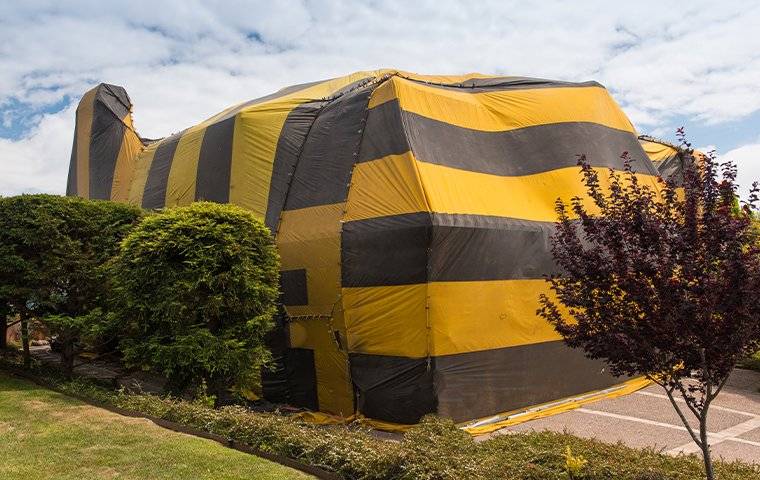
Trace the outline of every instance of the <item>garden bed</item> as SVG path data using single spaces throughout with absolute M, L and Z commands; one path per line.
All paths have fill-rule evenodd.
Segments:
M 34 372 L 36 379 L 62 392 L 128 413 L 156 419 L 159 424 L 183 426 L 187 431 L 210 434 L 216 439 L 227 439 L 228 444 L 248 447 L 252 452 L 291 459 L 347 479 L 564 479 L 570 478 L 647 480 L 664 479 L 685 480 L 702 476 L 702 460 L 695 456 L 672 457 L 650 449 L 642 450 L 549 432 L 500 435 L 477 443 L 448 420 L 431 417 L 409 431 L 398 441 L 378 439 L 368 428 L 360 426 L 315 426 L 278 413 L 259 413 L 237 406 L 214 409 L 202 404 L 152 395 L 110 390 L 82 379 L 65 381 L 48 369 Z M 743 464 L 718 462 L 715 468 L 720 479 L 745 480 L 760 478 L 760 467 Z

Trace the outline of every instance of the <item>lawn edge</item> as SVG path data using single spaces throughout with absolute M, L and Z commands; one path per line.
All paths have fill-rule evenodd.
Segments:
M 284 466 L 289 467 L 314 476 L 323 480 L 344 480 L 343 476 L 306 463 L 301 462 L 292 458 L 259 450 L 245 443 L 213 433 L 194 428 L 181 424 L 131 410 L 121 408 L 74 393 L 61 390 L 56 385 L 22 369 L 17 369 L 7 365 L 0 365 L 0 372 L 30 381 L 42 387 L 68 397 L 78 400 L 94 407 L 100 408 L 122 416 L 147 419 L 158 426 L 176 432 L 186 434 L 196 437 L 214 441 L 225 447 L 262 458 Z

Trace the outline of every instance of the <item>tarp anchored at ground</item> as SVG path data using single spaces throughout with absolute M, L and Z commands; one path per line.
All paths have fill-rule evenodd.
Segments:
M 538 295 L 547 290 L 542 276 L 557 271 L 550 252 L 555 200 L 585 194 L 576 164 L 579 153 L 606 178 L 606 169 L 623 169 L 622 152 L 628 151 L 641 181 L 656 188 L 658 172 L 641 147 L 634 127 L 606 90 L 596 82 L 572 83 L 518 77 L 458 76 L 424 76 L 390 70 L 379 70 L 286 88 L 274 94 L 234 106 L 186 130 L 158 141 L 142 141 L 132 128 L 130 99 L 123 88 L 102 84 L 85 94 L 79 106 L 67 194 L 129 202 L 148 208 L 169 207 L 204 200 L 235 203 L 256 213 L 275 234 L 282 259 L 283 318 L 270 344 L 280 367 L 264 378 L 265 397 L 349 418 L 355 414 L 386 422 L 413 424 L 426 413 L 438 413 L 462 422 L 607 388 L 618 382 L 600 364 L 565 346 L 551 326 L 535 315 Z

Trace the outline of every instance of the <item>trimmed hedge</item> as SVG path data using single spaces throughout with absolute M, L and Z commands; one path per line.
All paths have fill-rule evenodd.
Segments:
M 120 250 L 111 265 L 115 318 L 122 329 L 120 347 L 127 366 L 149 368 L 164 375 L 173 393 L 180 393 L 189 387 L 202 395 L 206 389 L 217 396 L 229 397 L 228 386 L 250 387 L 257 385 L 260 368 L 271 357 L 263 342 L 265 335 L 272 327 L 276 300 L 279 293 L 279 257 L 270 230 L 250 212 L 237 206 L 198 201 L 188 206 L 163 210 L 146 218 L 122 241 Z

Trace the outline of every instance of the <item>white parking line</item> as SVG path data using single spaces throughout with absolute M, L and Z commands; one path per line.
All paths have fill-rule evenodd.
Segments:
M 760 447 L 760 442 L 756 442 L 739 438 L 738 436 L 756 429 L 760 427 L 760 417 L 755 417 L 747 421 L 733 426 L 713 434 L 709 438 L 709 442 L 711 447 L 724 441 L 732 441 L 756 446 Z M 697 453 L 700 449 L 693 441 L 692 442 L 676 447 L 666 452 L 667 454 L 690 453 Z
M 579 408 L 574 411 L 583 413 L 612 418 L 629 421 L 651 425 L 666 428 L 687 432 L 687 429 L 683 426 L 675 425 L 667 423 L 651 420 L 625 415 L 602 411 L 588 409 L 586 408 Z
M 709 408 L 712 410 L 716 410 L 748 416 L 752 417 L 756 417 L 757 415 L 749 412 L 733 409 L 725 407 L 718 405 L 713 405 Z M 633 394 L 659 398 L 669 401 L 667 395 L 643 391 L 638 391 Z M 676 402 L 681 403 L 687 403 L 681 398 L 675 397 Z
M 754 417 L 751 419 L 718 432 L 708 432 L 708 440 L 711 446 L 721 443 L 725 441 L 730 441 L 760 447 L 760 443 L 736 437 L 760 427 L 760 417 L 746 412 L 736 411 L 735 412 Z M 672 424 L 625 415 L 583 408 L 574 410 L 583 413 L 628 421 L 681 431 L 688 432 L 685 426 Z M 699 452 L 699 448 L 693 441 L 679 446 L 664 452 L 671 455 L 676 455 L 680 453 L 686 454 Z

